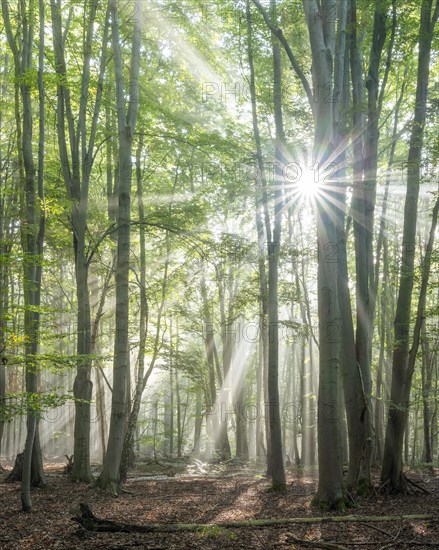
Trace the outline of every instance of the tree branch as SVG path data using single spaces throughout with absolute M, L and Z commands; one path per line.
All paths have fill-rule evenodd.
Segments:
M 252 0 L 255 5 L 261 14 L 266 24 L 271 31 L 278 39 L 284 48 L 293 68 L 300 80 L 305 90 L 311 108 L 313 108 L 313 94 L 309 83 L 305 75 L 301 69 L 288 42 L 285 37 L 282 30 L 275 26 L 271 20 L 267 12 L 258 0 Z

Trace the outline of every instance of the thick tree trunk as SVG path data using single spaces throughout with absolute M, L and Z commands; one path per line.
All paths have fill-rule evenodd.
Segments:
M 340 260 L 340 250 L 337 246 L 338 240 L 337 221 L 340 216 L 338 212 L 338 193 L 324 185 L 317 202 L 318 276 L 318 298 L 320 365 L 318 409 L 319 484 L 314 502 L 321 507 L 333 509 L 343 509 L 346 503 L 341 460 L 339 417 L 339 380 L 341 363 L 341 338 L 342 324 L 338 292 L 338 264 Z M 317 2 L 303 1 L 311 43 L 313 63 L 312 71 L 314 87 L 319 93 L 314 111 L 315 123 L 314 161 L 319 163 L 323 170 L 328 162 L 337 162 L 337 158 L 332 157 L 337 137 L 333 130 L 339 126 L 339 117 L 330 102 L 324 102 L 323 91 L 340 94 L 344 80 L 343 75 L 345 68 L 343 53 L 345 46 L 343 40 L 346 27 L 347 7 L 346 2 L 338 3 L 338 19 L 326 17 L 321 24 L 317 25 L 313 16 L 317 9 Z M 327 2 L 326 9 L 334 8 L 333 14 L 336 10 L 336 2 Z
M 77 372 L 73 386 L 75 401 L 74 448 L 74 460 L 71 476 L 73 481 L 82 481 L 88 483 L 93 480 L 90 461 L 90 414 L 93 385 L 91 379 L 91 330 L 90 297 L 88 285 L 88 265 L 85 255 L 85 235 L 86 221 L 84 217 L 84 212 L 78 210 L 77 215 L 72 220 L 73 226 L 82 230 L 76 232 L 74 237 L 75 251 L 75 261 L 77 304 L 78 309 L 77 318 L 77 351 L 78 357 Z
M 319 329 L 319 362 L 318 429 L 319 464 L 319 486 L 313 503 L 321 507 L 333 509 L 343 509 L 345 505 L 345 493 L 343 479 L 340 443 L 339 410 L 339 381 L 341 362 L 341 321 L 338 297 L 338 269 L 337 200 L 337 194 L 328 185 L 324 185 L 317 201 L 318 272 L 317 276 Z M 319 12 L 317 1 L 304 0 L 303 4 L 310 38 L 313 64 L 312 69 L 314 89 L 318 93 L 314 109 L 315 125 L 314 160 L 323 170 L 328 162 L 335 161 L 331 156 L 334 150 L 334 112 L 332 103 L 324 101 L 325 93 L 340 92 L 343 82 L 344 63 L 339 60 L 334 69 L 333 64 L 339 57 L 344 48 L 341 38 L 346 29 L 346 2 L 339 3 L 337 18 L 326 17 L 316 23 L 315 14 Z M 334 9 L 330 13 L 336 13 L 336 2 L 326 2 L 326 9 Z M 338 33 L 337 48 L 336 52 L 336 37 Z

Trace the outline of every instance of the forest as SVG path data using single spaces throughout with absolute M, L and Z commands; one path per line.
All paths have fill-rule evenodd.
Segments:
M 262 548 L 385 549 L 439 548 L 439 143 L 439 0 L 0 0 L 0 549 L 75 548 Z

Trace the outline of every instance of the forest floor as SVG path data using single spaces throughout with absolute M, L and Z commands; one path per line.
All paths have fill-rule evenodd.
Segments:
M 301 524 L 255 528 L 225 528 L 209 526 L 198 532 L 128 534 L 124 533 L 93 533 L 85 530 L 71 519 L 79 513 L 79 503 L 86 502 L 97 517 L 120 522 L 140 524 L 155 523 L 163 524 L 182 523 L 220 524 L 225 522 L 264 518 L 308 518 L 318 516 L 330 517 L 335 514 L 321 513 L 311 507 L 311 500 L 316 488 L 316 480 L 310 473 L 289 471 L 287 491 L 279 494 L 267 491 L 271 485 L 257 469 L 232 464 L 211 466 L 198 462 L 176 466 L 169 462 L 158 464 L 152 462 L 139 464 L 124 487 L 127 491 L 115 499 L 96 487 L 72 483 L 63 473 L 64 464 L 58 463 L 46 464 L 48 488 L 32 490 L 33 512 L 27 515 L 20 511 L 20 483 L 4 483 L 5 474 L 0 474 L 0 549 L 111 549 L 268 549 L 272 548 L 383 549 L 424 549 L 439 548 L 439 472 L 420 471 L 408 472 L 408 477 L 429 492 L 402 496 L 385 496 L 380 494 L 358 499 L 356 508 L 340 515 L 373 516 L 396 516 L 416 514 L 434 514 L 437 520 L 424 521 L 401 519 L 389 522 L 358 522 Z

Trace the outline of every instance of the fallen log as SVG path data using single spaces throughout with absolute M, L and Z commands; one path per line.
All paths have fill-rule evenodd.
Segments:
M 336 516 L 314 517 L 247 520 L 214 524 L 194 524 L 188 523 L 166 524 L 135 524 L 118 522 L 97 518 L 86 503 L 80 503 L 81 515 L 70 518 L 88 531 L 97 532 L 142 533 L 198 532 L 211 527 L 214 525 L 221 528 L 258 528 L 296 524 L 339 523 L 366 522 L 391 522 L 408 520 L 413 521 L 419 521 L 438 520 L 437 515 L 427 514 L 421 514 L 390 516 Z

